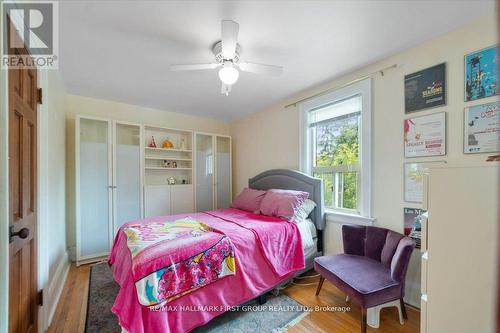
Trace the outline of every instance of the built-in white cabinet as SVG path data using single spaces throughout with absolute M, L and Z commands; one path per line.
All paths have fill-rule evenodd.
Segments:
M 79 263 L 106 256 L 109 252 L 112 241 L 115 233 L 121 225 L 129 221 L 141 218 L 142 214 L 142 194 L 141 133 L 142 129 L 141 125 L 95 118 L 79 116 L 76 120 L 75 133 L 76 148 L 75 153 L 76 161 L 76 206 L 77 228 L 77 263 Z
M 497 258 L 499 223 L 498 205 L 499 201 L 500 167 L 499 162 L 490 162 L 470 165 L 455 165 L 430 167 L 425 177 L 423 208 L 427 210 L 427 216 L 422 222 L 422 249 L 421 292 L 421 333 L 453 332 L 458 333 L 483 332 L 494 332 L 496 320 L 495 311 Z
M 145 182 L 144 193 L 145 199 L 144 214 L 146 217 L 189 213 L 194 211 L 193 168 L 193 132 L 188 130 L 184 130 L 160 127 L 156 126 L 144 126 L 144 168 Z
M 154 125 L 145 125 L 84 116 L 77 116 L 75 127 L 76 203 L 76 240 L 77 244 L 76 255 L 77 264 L 98 260 L 108 255 L 116 232 L 125 223 L 145 217 L 181 214 L 229 207 L 231 200 L 231 137 L 222 135 L 205 133 L 195 133 L 189 130 L 167 128 Z
M 195 135 L 195 166 L 196 192 L 196 211 L 205 211 L 220 208 L 226 208 L 230 206 L 232 193 L 231 168 L 231 138 L 228 136 L 206 133 L 201 133 L 197 132 Z
M 145 196 L 145 217 L 159 216 L 180 214 L 193 212 L 193 185 L 146 185 L 144 190 Z

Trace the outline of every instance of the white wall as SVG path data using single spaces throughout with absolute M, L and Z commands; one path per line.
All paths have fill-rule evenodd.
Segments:
M 445 160 L 449 162 L 462 162 L 483 161 L 487 155 L 466 155 L 462 154 L 463 136 L 463 108 L 467 106 L 492 102 L 494 97 L 464 104 L 464 55 L 497 43 L 496 18 L 492 15 L 376 63 L 333 80 L 329 83 L 303 93 L 272 107 L 252 114 L 231 124 L 231 134 L 233 138 L 233 161 L 234 193 L 238 194 L 247 183 L 248 178 L 269 168 L 299 168 L 299 116 L 297 108 L 282 108 L 287 104 L 329 88 L 339 87 L 353 80 L 393 64 L 402 66 L 388 71 L 383 76 L 375 75 L 372 80 L 373 144 L 372 150 L 373 162 L 372 178 L 373 190 L 373 215 L 377 220 L 375 225 L 403 232 L 403 207 L 420 207 L 403 201 L 403 149 L 404 89 L 403 85 L 404 75 L 441 63 L 446 61 L 447 97 L 447 106 L 419 112 L 413 115 L 420 116 L 442 111 L 447 112 L 447 154 L 443 157 L 407 159 L 413 161 Z M 419 307 L 420 271 L 419 252 L 415 251 L 408 274 L 406 301 Z M 332 221 L 328 221 L 325 234 L 325 249 L 327 254 L 342 252 L 341 233 L 341 225 Z
M 224 134 L 229 134 L 229 124 L 211 119 L 172 112 L 154 109 L 111 101 L 67 94 L 66 99 L 66 171 L 67 223 L 67 233 L 68 245 L 71 258 L 74 259 L 76 254 L 75 225 L 76 221 L 75 210 L 75 155 L 74 128 L 76 115 L 87 115 L 109 119 L 117 120 L 175 128 Z
M 47 221 L 46 226 L 48 230 L 46 246 L 48 261 L 48 284 L 46 289 L 47 310 L 49 321 L 51 321 L 53 315 L 69 268 L 69 261 L 67 252 L 66 231 L 66 207 L 65 174 L 66 167 L 65 152 L 66 133 L 65 132 L 65 91 L 59 71 L 50 70 L 48 73 L 48 98 L 47 102 L 48 110 L 48 121 L 47 156 L 48 160 L 47 181 Z

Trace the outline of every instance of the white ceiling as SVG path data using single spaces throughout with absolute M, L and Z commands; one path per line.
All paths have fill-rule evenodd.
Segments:
M 71 93 L 229 121 L 272 105 L 301 91 L 410 47 L 481 17 L 494 12 L 494 1 L 379 1 L 366 1 L 111 1 L 68 1 L 60 3 L 60 65 L 67 90 Z M 284 66 L 284 74 L 279 78 L 242 73 L 229 96 L 220 95 L 220 84 L 216 70 L 184 72 L 170 72 L 169 64 L 214 62 L 211 48 L 220 38 L 220 23 L 221 19 L 232 19 L 240 24 L 239 42 L 242 47 L 242 60 Z

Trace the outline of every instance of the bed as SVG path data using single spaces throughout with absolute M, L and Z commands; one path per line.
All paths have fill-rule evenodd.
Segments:
M 280 219 L 229 208 L 206 212 L 159 217 L 132 222 L 123 226 L 117 233 L 109 261 L 115 279 L 120 286 L 112 311 L 116 314 L 123 331 L 135 333 L 150 332 L 188 332 L 236 306 L 256 298 L 263 301 L 266 293 L 312 267 L 314 258 L 322 253 L 322 232 L 324 225 L 322 181 L 294 170 L 275 169 L 263 172 L 249 180 L 249 188 L 262 190 L 275 189 L 297 190 L 309 193 L 309 198 L 318 204 L 309 217 L 309 222 L 291 223 Z M 163 221 L 174 221 L 181 226 L 180 230 L 186 226 L 190 228 L 191 245 L 177 249 L 189 253 L 179 260 L 165 249 L 177 246 L 175 241 L 161 242 L 161 246 L 149 246 L 148 251 L 140 252 L 135 256 L 134 248 L 130 246 L 130 230 L 140 229 L 144 225 L 150 226 Z M 165 275 L 165 270 L 158 270 L 163 264 L 161 259 L 191 267 L 189 263 L 199 259 L 197 247 L 203 248 L 204 241 L 218 259 L 217 274 L 196 278 L 200 286 L 187 291 L 181 288 L 183 284 L 169 285 L 168 294 L 159 294 L 160 287 L 165 285 L 165 280 L 158 280 Z M 174 273 L 177 280 L 184 280 L 183 269 Z M 197 232 L 207 226 L 213 233 Z M 213 262 L 208 262 L 206 267 L 214 267 Z M 152 293 L 150 286 L 159 285 Z M 193 276 L 191 271 L 184 276 Z M 206 255 L 201 258 L 211 257 Z

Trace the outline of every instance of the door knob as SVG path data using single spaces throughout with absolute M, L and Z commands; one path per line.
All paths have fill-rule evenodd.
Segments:
M 30 233 L 30 230 L 27 228 L 23 228 L 16 232 L 14 232 L 14 226 L 11 225 L 9 228 L 9 242 L 10 244 L 13 240 L 13 238 L 17 236 L 18 237 L 22 239 L 24 239 L 28 237 Z

